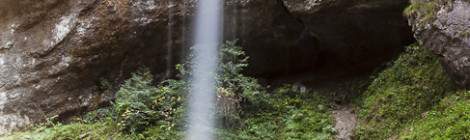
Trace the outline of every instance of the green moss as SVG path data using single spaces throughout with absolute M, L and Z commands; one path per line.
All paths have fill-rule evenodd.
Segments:
M 438 106 L 431 111 L 427 112 L 422 115 L 423 118 L 414 122 L 409 126 L 405 129 L 403 129 L 400 135 L 400 139 L 426 140 L 433 139 L 470 139 L 470 91 L 461 91 L 452 96 L 447 97 L 440 102 Z
M 411 5 L 410 5 L 404 10 L 404 14 L 409 17 L 415 17 L 418 21 L 418 23 L 427 23 L 435 19 L 435 15 L 437 12 L 439 4 L 435 1 L 423 1 L 417 0 L 419 1 L 414 0 L 416 1 L 412 1 Z
M 470 30 L 464 30 L 466 31 L 462 31 L 459 33 L 459 37 L 460 36 L 464 38 L 470 38 Z
M 429 52 L 417 46 L 413 45 L 408 47 L 406 53 L 399 57 L 391 67 L 385 70 L 374 80 L 365 93 L 359 114 L 360 122 L 358 127 L 356 133 L 358 139 L 385 139 L 396 135 L 402 127 L 416 119 L 423 113 L 428 111 L 442 99 L 447 93 L 452 92 L 454 88 L 452 83 L 445 74 L 438 60 Z

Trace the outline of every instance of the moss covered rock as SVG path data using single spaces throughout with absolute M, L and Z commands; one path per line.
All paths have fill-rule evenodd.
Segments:
M 441 102 L 430 111 L 423 114 L 420 119 L 412 123 L 401 131 L 399 138 L 402 139 L 417 139 L 421 140 L 438 139 L 470 139 L 470 91 L 459 91 L 450 96 L 447 97 L 440 101 Z
M 458 84 L 463 87 L 470 88 L 470 66 L 470 20 L 470 1 L 466 0 L 411 0 L 412 4 L 404 13 L 408 15 L 410 23 L 413 27 L 415 36 L 422 46 L 429 49 L 440 57 L 446 71 L 450 74 L 452 79 Z
M 407 47 L 407 51 L 396 60 L 393 65 L 382 72 L 378 76 L 369 87 L 364 96 L 359 115 L 361 121 L 356 131 L 357 138 L 362 139 L 385 139 L 397 135 L 400 129 L 405 125 L 420 117 L 423 113 L 428 111 L 442 99 L 448 93 L 454 91 L 454 86 L 445 73 L 437 58 L 428 51 L 415 45 Z

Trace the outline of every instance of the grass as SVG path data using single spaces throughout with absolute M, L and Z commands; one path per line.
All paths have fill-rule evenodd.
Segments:
M 400 139 L 413 140 L 443 139 L 470 139 L 470 91 L 460 91 L 445 98 L 432 110 L 423 114 L 421 119 L 414 122 L 405 129 L 403 129 L 400 135 Z
M 470 130 L 468 123 L 468 97 L 457 93 L 456 87 L 446 75 L 437 58 L 428 51 L 416 45 L 408 46 L 406 53 L 402 54 L 394 63 L 393 65 L 385 70 L 374 80 L 365 93 L 362 99 L 359 114 L 359 125 L 356 131 L 356 139 L 387 139 L 391 138 L 410 139 L 433 139 L 440 138 L 424 132 L 435 129 L 441 127 L 453 132 L 460 133 L 462 127 Z M 438 122 L 437 120 L 444 122 L 447 120 L 462 123 L 457 130 L 451 130 L 446 128 L 454 126 L 450 124 L 443 123 L 442 126 L 430 126 Z M 450 97 L 462 98 L 462 103 L 455 106 L 452 104 L 445 104 Z M 462 116 L 461 118 L 453 116 L 447 111 L 460 110 L 453 115 Z M 450 134 L 449 137 L 442 137 L 446 140 L 459 135 Z M 427 117 L 422 117 L 429 113 L 434 114 Z
M 77 140 L 81 139 L 86 140 L 104 140 L 109 138 L 117 140 L 136 139 L 137 136 L 134 136 L 123 134 L 116 125 L 116 124 L 108 122 L 103 122 L 90 124 L 82 123 L 77 122 L 77 123 L 68 124 L 66 125 L 58 124 L 51 127 L 47 127 L 43 126 L 32 130 L 31 131 L 16 133 L 12 135 L 2 138 L 6 140 Z
M 328 140 L 333 138 L 335 131 L 333 128 L 333 122 L 328 104 L 327 99 L 320 95 L 319 95 L 312 91 L 303 93 L 297 90 L 292 86 L 285 86 L 278 89 L 271 94 L 262 105 L 264 109 L 257 109 L 260 105 L 251 106 L 244 114 L 242 118 L 243 122 L 243 127 L 233 130 L 230 132 L 222 131 L 221 138 L 225 140 L 290 140 Z

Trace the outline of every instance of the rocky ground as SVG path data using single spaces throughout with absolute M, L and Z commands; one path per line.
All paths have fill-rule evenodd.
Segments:
M 354 134 L 354 129 L 356 128 L 357 122 L 357 117 L 355 111 L 355 106 L 353 105 L 337 105 L 332 112 L 335 120 L 335 128 L 337 132 L 336 137 L 337 140 L 350 140 L 353 138 Z

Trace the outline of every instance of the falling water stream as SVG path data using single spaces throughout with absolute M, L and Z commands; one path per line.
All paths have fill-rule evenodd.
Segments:
M 169 1 L 168 6 L 168 15 L 167 34 L 167 44 L 166 42 L 167 47 L 166 66 L 166 68 L 165 77 L 168 78 L 173 74 L 173 68 L 172 70 L 173 62 L 173 53 L 174 37 L 174 33 L 173 35 L 174 29 L 174 17 L 176 5 L 174 1 Z
M 187 140 L 213 140 L 215 136 L 214 136 L 213 132 L 215 124 L 214 115 L 216 92 L 216 77 L 218 62 L 218 46 L 220 45 L 222 24 L 223 0 L 198 0 L 198 11 L 196 16 L 195 35 L 195 44 L 193 48 L 192 72 L 189 105 L 189 112 L 188 116 L 189 126 L 186 137 Z

